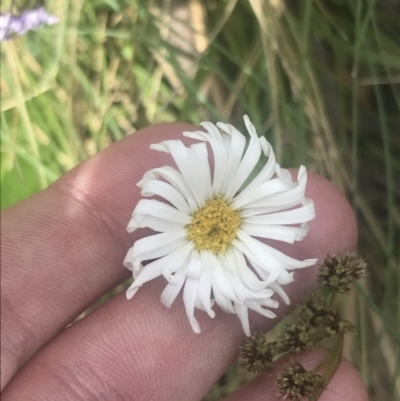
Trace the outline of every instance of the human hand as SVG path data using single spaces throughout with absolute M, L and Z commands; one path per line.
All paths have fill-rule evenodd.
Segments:
M 196 313 L 202 328 L 202 334 L 193 333 L 185 315 L 182 300 L 178 298 L 170 310 L 161 305 L 158 298 L 166 282 L 161 278 L 147 284 L 129 303 L 122 293 L 71 326 L 64 329 L 77 316 L 97 299 L 128 277 L 130 273 L 121 266 L 127 250 L 146 230 L 138 230 L 132 236 L 124 231 L 134 206 L 140 198 L 140 189 L 135 185 L 146 170 L 171 163 L 169 155 L 150 151 L 149 145 L 165 139 L 181 138 L 181 131 L 193 128 L 186 124 L 174 123 L 149 127 L 115 144 L 74 169 L 48 188 L 2 213 L 2 289 L 1 293 L 2 329 L 1 385 L 3 401 L 34 400 L 200 400 L 235 359 L 244 336 L 240 323 L 235 317 L 217 310 L 217 317 L 213 320 L 200 312 Z M 317 257 L 321 260 L 329 253 L 350 251 L 355 246 L 357 231 L 353 213 L 344 197 L 328 181 L 309 173 L 306 194 L 314 201 L 317 218 L 310 223 L 310 232 L 304 240 L 293 245 L 269 241 L 287 254 L 298 259 Z M 350 400 L 362 401 L 367 399 L 363 385 L 356 371 L 344 360 L 321 398 L 321 401 Z M 258 377 L 226 400 L 277 400 L 275 385 L 276 374 L 268 374 Z M 316 267 L 295 271 L 295 282 L 286 287 L 293 304 L 316 287 Z M 289 311 L 283 304 L 278 310 L 278 319 L 269 320 L 261 316 L 252 316 L 252 330 L 269 330 Z M 307 367 L 315 366 L 323 357 L 318 349 L 297 359 Z

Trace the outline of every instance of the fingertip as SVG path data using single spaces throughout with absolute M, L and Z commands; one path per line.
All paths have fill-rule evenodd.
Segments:
M 355 215 L 345 195 L 330 181 L 314 173 L 309 173 L 306 196 L 314 200 L 316 212 L 316 219 L 310 223 L 310 229 L 307 241 L 314 244 L 313 247 L 316 253 L 320 257 L 325 257 L 326 253 L 341 253 L 353 250 L 357 243 L 358 233 Z

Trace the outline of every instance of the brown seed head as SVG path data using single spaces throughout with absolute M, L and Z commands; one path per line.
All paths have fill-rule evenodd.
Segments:
M 297 362 L 293 362 L 287 366 L 278 378 L 277 382 L 277 386 L 279 393 L 284 399 L 288 399 L 294 401 L 300 401 L 304 399 L 314 400 L 316 395 L 325 385 L 325 383 L 322 377 L 314 372 L 305 370 L 303 366 Z
M 341 255 L 335 254 L 327 256 L 319 270 L 319 282 L 323 285 L 329 286 L 340 293 L 346 293 L 350 291 L 350 283 L 355 280 L 365 276 L 367 267 L 367 264 L 364 259 L 359 257 L 354 252 Z

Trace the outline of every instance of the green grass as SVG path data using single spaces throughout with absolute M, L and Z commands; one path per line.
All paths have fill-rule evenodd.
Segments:
M 347 339 L 346 356 L 359 368 L 373 400 L 398 400 L 400 396 L 400 339 L 400 246 L 399 174 L 400 170 L 400 10 L 396 2 L 372 0 L 305 0 L 301 1 L 215 0 L 183 2 L 95 0 L 45 1 L 47 9 L 60 17 L 60 23 L 1 44 L 1 136 L 2 148 L 1 171 L 1 205 L 5 208 L 45 187 L 78 163 L 128 134 L 153 123 L 180 120 L 197 123 L 203 120 L 223 120 L 243 128 L 242 115 L 247 112 L 258 129 L 274 146 L 280 161 L 285 166 L 302 164 L 334 181 L 348 196 L 356 211 L 360 229 L 359 253 L 369 259 L 370 275 L 347 300 L 345 313 L 356 322 L 359 335 Z M 213 390 L 207 399 L 214 400 L 234 388 L 239 380 L 234 368 Z M 2 3 L 2 11 L 7 11 L 11 1 Z

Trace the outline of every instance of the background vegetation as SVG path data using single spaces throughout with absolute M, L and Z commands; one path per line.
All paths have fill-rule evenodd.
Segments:
M 247 112 L 259 131 L 274 145 L 279 159 L 284 166 L 303 164 L 334 181 L 348 196 L 356 211 L 360 229 L 359 253 L 369 259 L 370 275 L 352 295 L 346 296 L 345 316 L 356 323 L 358 335 L 347 338 L 346 356 L 359 368 L 373 400 L 400 400 L 400 232 L 399 183 L 400 161 L 400 3 L 396 0 L 189 0 L 185 1 L 107 0 L 53 0 L 40 3 L 60 18 L 60 23 L 3 43 L 1 47 L 1 205 L 5 208 L 47 186 L 64 172 L 122 137 L 150 124 L 165 121 L 184 120 L 195 124 L 203 120 L 227 121 L 243 129 L 242 115 Z M 207 400 L 216 400 L 245 380 L 234 367 L 207 396 Z M 16 1 L 13 12 L 39 5 L 33 1 Z M 12 1 L 2 1 L 1 12 L 9 11 Z

